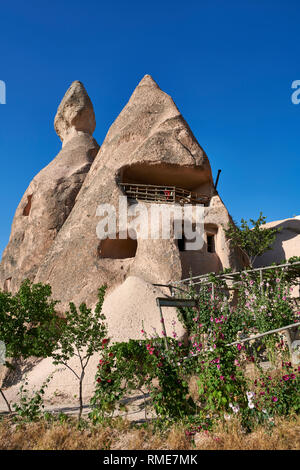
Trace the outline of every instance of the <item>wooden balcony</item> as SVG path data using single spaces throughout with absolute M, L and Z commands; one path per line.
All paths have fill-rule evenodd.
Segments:
M 208 206 L 210 198 L 208 196 L 199 194 L 191 191 L 173 186 L 166 186 L 150 185 L 130 183 L 119 183 L 120 186 L 126 196 L 130 199 L 140 201 L 159 203 L 182 204 L 202 204 Z

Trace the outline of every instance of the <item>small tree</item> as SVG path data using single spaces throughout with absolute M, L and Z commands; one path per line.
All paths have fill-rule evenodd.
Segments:
M 12 358 L 16 359 L 21 358 L 25 359 L 31 356 L 42 357 L 48 357 L 52 352 L 58 339 L 62 319 L 58 318 L 54 308 L 58 302 L 51 300 L 51 285 L 35 284 L 25 279 L 16 295 L 6 292 L 0 292 L 0 340 L 5 344 L 6 352 L 6 358 Z M 11 407 L 2 389 L 0 387 L 0 393 L 5 401 L 11 413 Z M 10 363 L 7 360 L 3 363 L 8 367 L 12 367 Z
M 250 219 L 251 226 L 249 227 L 248 223 L 245 219 L 241 219 L 240 227 L 236 224 L 230 223 L 228 229 L 224 228 L 225 233 L 227 238 L 232 242 L 234 246 L 238 246 L 248 257 L 252 268 L 257 255 L 258 257 L 270 249 L 276 237 L 276 233 L 281 229 L 269 228 L 261 228 L 266 222 L 266 218 L 261 211 L 258 220 Z
M 62 364 L 68 368 L 75 376 L 79 382 L 79 414 L 78 419 L 81 419 L 83 404 L 82 386 L 86 368 L 92 355 L 102 349 L 107 335 L 107 327 L 104 322 L 105 316 L 101 314 L 106 288 L 106 286 L 102 286 L 98 292 L 98 302 L 94 312 L 90 309 L 84 303 L 79 306 L 79 312 L 73 303 L 70 303 L 70 310 L 65 313 L 65 322 L 56 349 L 52 355 L 55 364 Z M 78 362 L 80 367 L 80 373 L 78 373 L 70 366 L 69 361 L 74 356 L 78 358 Z

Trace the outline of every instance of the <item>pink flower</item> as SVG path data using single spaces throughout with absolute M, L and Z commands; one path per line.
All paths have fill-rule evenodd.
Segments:
M 277 402 L 278 400 L 278 398 L 274 396 L 272 398 L 272 402 Z
M 221 378 L 219 379 L 223 381 L 225 378 L 222 374 L 219 378 Z

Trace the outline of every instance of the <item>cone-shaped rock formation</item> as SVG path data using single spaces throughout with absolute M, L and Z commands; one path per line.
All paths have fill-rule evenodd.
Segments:
M 168 294 L 168 289 L 152 285 L 171 283 L 189 276 L 190 271 L 195 275 L 219 270 L 226 267 L 241 268 L 245 262 L 239 250 L 231 248 L 226 240 L 223 227 L 231 220 L 229 214 L 214 187 L 209 161 L 170 96 L 163 92 L 150 76 L 146 75 L 137 86 L 127 104 L 110 128 L 100 150 L 92 135 L 96 123 L 92 105 L 82 84 L 78 81 L 72 84 L 59 107 L 55 120 L 55 128 L 63 143 L 63 148 L 56 158 L 36 176 L 25 193 L 15 214 L 11 236 L 0 266 L 0 284 L 2 288 L 15 290 L 26 277 L 38 282 L 51 283 L 54 298 L 62 302 L 57 306 L 64 311 L 70 301 L 79 304 L 84 301 L 91 307 L 96 303 L 98 288 L 105 283 L 109 287 L 102 307 L 108 323 L 110 336 L 115 340 L 124 341 L 130 338 L 140 338 L 143 322 L 149 334 L 153 333 L 152 326 L 161 336 L 161 324 L 156 298 Z M 137 229 L 137 239 L 122 239 L 120 232 L 115 238 L 99 239 L 96 231 L 99 220 L 97 208 L 109 203 L 119 216 L 119 199 L 132 186 L 140 193 L 125 202 L 126 207 L 133 207 L 144 191 L 149 191 L 150 196 L 145 204 L 147 219 L 153 196 L 164 194 L 167 202 L 170 193 L 189 199 L 194 194 L 201 194 L 206 206 L 204 210 L 204 246 L 196 251 L 186 249 L 185 240 L 167 239 L 145 239 Z M 70 372 L 66 370 L 54 375 L 53 389 L 66 390 L 69 403 L 76 390 L 76 384 L 70 384 Z M 40 386 L 43 380 L 55 367 L 48 358 L 33 370 L 29 382 Z M 172 322 L 176 320 L 175 330 L 179 338 L 184 336 L 184 328 L 177 320 L 176 310 L 172 308 L 166 311 L 167 335 L 171 334 Z M 93 384 L 98 355 L 90 363 L 95 365 L 86 373 L 86 382 Z M 9 398 L 14 400 L 16 390 L 12 390 Z
M 60 300 L 63 310 L 71 300 L 76 303 L 85 302 L 92 306 L 96 301 L 98 288 L 105 282 L 108 286 L 108 295 L 104 306 L 110 316 L 114 315 L 109 298 L 116 299 L 120 294 L 120 305 L 124 302 L 130 310 L 122 285 L 127 278 L 139 278 L 150 285 L 154 283 L 169 283 L 189 276 L 190 270 L 195 275 L 228 267 L 239 268 L 243 266 L 243 261 L 239 252 L 230 248 L 225 238 L 223 227 L 231 218 L 215 190 L 208 158 L 196 139 L 170 96 L 163 92 L 150 76 L 146 75 L 137 86 L 127 104 L 110 128 L 101 148 L 90 167 L 98 147 L 91 135 L 95 126 L 93 107 L 82 84 L 78 81 L 72 84 L 59 107 L 55 120 L 55 128 L 63 142 L 63 149 L 55 159 L 35 178 L 26 192 L 16 212 L 9 244 L 4 253 L 1 269 L 1 282 L 6 288 L 18 286 L 21 280 L 28 277 L 36 282 L 51 283 L 54 298 Z M 145 239 L 137 234 L 137 240 L 122 240 L 118 233 L 116 239 L 99 240 L 96 230 L 99 219 L 97 212 L 98 206 L 109 203 L 115 208 L 117 217 L 119 213 L 119 196 L 124 195 L 124 184 L 181 188 L 182 191 L 195 192 L 207 198 L 205 210 L 205 244 L 203 249 L 197 251 L 184 251 L 176 239 Z M 142 325 L 136 325 L 139 332 Z
M 211 196 L 214 191 L 209 161 L 205 153 L 198 143 L 170 96 L 163 92 L 149 75 L 146 75 L 134 91 L 129 101 L 110 128 L 77 198 L 75 206 L 39 269 L 36 280 L 44 282 L 50 282 L 53 287 L 54 296 L 65 302 L 86 300 L 94 302 L 97 289 L 101 283 L 107 282 L 110 287 L 120 283 L 130 274 L 139 276 L 150 282 L 170 281 L 181 277 L 181 262 L 176 242 L 167 240 L 138 240 L 135 257 L 109 259 L 99 256 L 99 240 L 96 233 L 96 227 L 99 220 L 96 215 L 98 205 L 108 203 L 116 207 L 118 216 L 118 199 L 122 192 L 119 184 L 128 181 L 145 184 L 175 184 L 192 189 L 201 188 L 201 192 Z
M 70 213 L 75 203 L 76 197 L 99 149 L 98 145 L 91 135 L 95 127 L 95 117 L 91 102 L 81 82 L 74 82 L 67 92 L 58 110 L 55 120 L 55 127 L 64 144 L 63 148 L 51 163 L 46 167 L 33 179 L 20 202 L 13 221 L 10 239 L 8 245 L 5 249 L 0 267 L 0 284 L 2 288 L 15 291 L 19 287 L 22 280 L 26 278 L 34 280 L 37 270 L 42 263 L 45 256 Z

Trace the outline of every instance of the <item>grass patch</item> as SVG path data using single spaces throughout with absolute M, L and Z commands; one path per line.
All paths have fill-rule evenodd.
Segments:
M 246 434 L 242 429 L 238 419 L 220 425 L 210 432 L 204 431 L 189 435 L 180 423 L 164 431 L 159 431 L 151 424 L 139 426 L 120 418 L 109 421 L 101 425 L 93 426 L 87 421 L 83 421 L 79 427 L 75 418 L 68 418 L 61 420 L 54 418 L 50 420 L 41 419 L 35 422 L 27 423 L 21 421 L 17 422 L 7 418 L 0 420 L 0 450 L 122 450 L 211 450 L 300 450 L 300 417 L 276 418 L 270 431 L 260 425 L 250 433 Z

